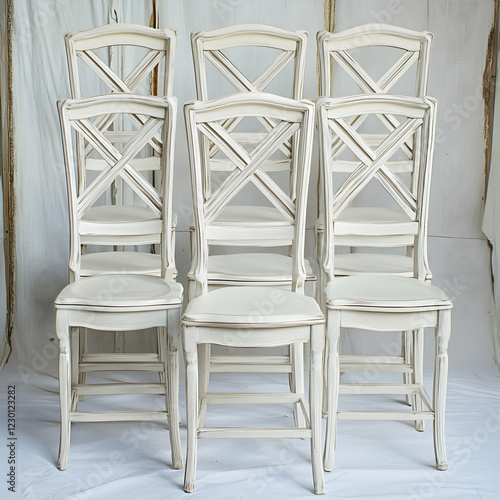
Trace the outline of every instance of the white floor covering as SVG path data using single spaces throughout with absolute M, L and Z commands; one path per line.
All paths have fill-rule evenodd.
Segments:
M 7 438 L 7 414 L 6 405 L 8 385 L 16 384 L 16 414 L 16 493 L 8 492 L 6 479 L 8 447 L 4 446 L 0 458 L 3 479 L 0 483 L 0 499 L 21 498 L 30 500 L 177 499 L 276 499 L 313 498 L 308 440 L 200 440 L 199 445 L 196 490 L 191 496 L 182 491 L 183 471 L 171 469 L 168 431 L 159 423 L 113 423 L 73 424 L 70 457 L 67 471 L 60 473 L 55 466 L 58 445 L 59 419 L 58 385 L 56 376 L 33 371 L 11 359 L 0 378 L 0 429 Z M 326 497 L 338 499 L 477 499 L 487 500 L 500 499 L 500 378 L 496 368 L 490 367 L 479 373 L 456 371 L 450 373 L 447 404 L 447 442 L 449 469 L 443 473 L 434 468 L 431 422 L 427 422 L 426 433 L 418 433 L 406 422 L 339 422 L 335 471 L 326 474 Z M 291 408 L 276 406 L 247 407 L 210 407 L 206 425 L 244 425 L 269 426 L 290 425 L 292 417 Z M 219 374 L 214 376 L 212 389 L 219 391 L 284 391 L 285 378 L 279 375 L 244 375 L 230 376 Z M 132 405 L 138 409 L 144 404 L 161 406 L 162 398 L 154 396 L 128 397 L 110 396 L 92 400 L 94 409 L 117 409 Z M 182 446 L 185 453 L 185 422 L 184 385 L 181 379 Z M 362 396 L 364 404 L 398 404 L 383 397 Z M 360 397 L 351 398 L 347 406 L 356 407 Z M 91 403 L 88 397 L 80 409 Z

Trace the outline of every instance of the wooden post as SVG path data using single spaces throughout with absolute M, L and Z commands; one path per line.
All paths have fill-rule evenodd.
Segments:
M 13 119 L 13 83 L 12 60 L 12 31 L 14 2 L 9 0 L 1 0 L 0 7 L 1 16 L 0 53 L 1 62 L 0 67 L 0 85 L 1 119 L 0 125 L 1 131 L 1 154 L 2 168 L 1 177 L 3 193 L 4 248 L 5 266 L 6 306 L 7 312 L 5 329 L 5 347 L 0 359 L 0 371 L 7 361 L 12 349 L 13 321 L 13 316 L 15 297 L 15 261 L 14 257 L 15 243 L 14 221 L 15 209 L 14 186 L 14 143 L 13 130 L 14 126 Z

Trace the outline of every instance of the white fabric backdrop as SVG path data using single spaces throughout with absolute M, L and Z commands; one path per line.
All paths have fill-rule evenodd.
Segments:
M 493 16 L 493 0 L 457 0 L 453 2 L 416 0 L 393 2 L 382 0 L 337 0 L 336 29 L 368 22 L 384 22 L 435 32 L 428 93 L 439 100 L 439 113 L 430 220 L 430 261 L 435 283 L 445 289 L 455 302 L 452 343 L 450 349 L 452 366 L 484 366 L 492 363 L 489 313 L 491 294 L 488 245 L 481 231 L 484 186 L 483 109 L 480 97 L 487 39 Z M 17 215 L 16 219 L 17 287 L 15 318 L 14 347 L 20 359 L 28 364 L 45 349 L 51 350 L 54 327 L 53 299 L 67 281 L 68 230 L 64 174 L 55 101 L 70 95 L 62 34 L 66 32 L 86 29 L 107 23 L 109 4 L 107 0 L 52 0 L 48 1 L 20 0 L 14 6 L 14 38 L 15 138 Z M 239 23 L 267 23 L 291 29 L 307 29 L 309 36 L 304 96 L 313 99 L 317 96 L 315 33 L 324 26 L 323 2 L 294 0 L 212 1 L 188 0 L 160 1 L 160 25 L 178 29 L 174 92 L 181 104 L 195 96 L 189 37 L 191 31 Z M 183 282 L 189 265 L 188 227 L 191 217 L 187 154 L 180 105 L 177 141 L 174 210 L 178 213 L 177 258 L 180 278 Z M 122 2 L 121 20 L 145 24 L 149 23 L 150 1 Z M 308 225 L 308 257 L 314 258 L 312 229 L 316 206 L 315 195 L 316 167 L 313 174 Z M 364 348 L 372 343 L 367 338 L 354 342 Z

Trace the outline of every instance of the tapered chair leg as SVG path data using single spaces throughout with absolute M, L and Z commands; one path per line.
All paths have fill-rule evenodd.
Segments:
M 327 372 L 328 404 L 327 420 L 324 455 L 324 471 L 330 471 L 333 469 L 335 448 L 336 444 L 336 428 L 339 388 L 340 370 L 338 346 L 340 335 L 340 318 L 341 314 L 339 311 L 329 310 L 328 312 L 326 330 L 326 346 L 328 363 Z
M 81 361 L 85 353 L 88 353 L 88 332 L 87 328 L 79 327 L 79 342 L 77 347 L 79 354 L 79 360 Z M 84 372 L 79 369 L 78 380 L 77 378 L 78 384 L 85 384 L 87 377 L 87 372 Z M 79 402 L 84 400 L 86 396 L 79 397 Z M 76 379 L 74 382 L 76 383 Z
M 316 299 L 323 313 L 325 313 L 325 302 L 323 293 L 325 284 L 325 278 L 324 271 L 322 266 L 324 249 L 324 231 L 315 231 L 316 243 L 316 256 L 318 264 L 318 279 L 316 291 Z
M 433 402 L 435 415 L 434 424 L 434 445 L 437 469 L 446 471 L 448 466 L 447 461 L 445 445 L 445 406 L 447 382 L 448 370 L 448 345 L 451 333 L 451 310 L 441 310 L 438 316 L 438 325 L 436 331 L 436 353 L 434 379 L 434 387 Z
M 80 359 L 79 356 L 80 332 L 78 327 L 70 327 L 70 345 L 71 367 L 71 384 L 79 383 L 79 363 Z M 76 393 L 72 393 L 71 406 L 71 411 L 76 411 L 78 406 L 79 398 Z
M 210 367 L 211 345 L 209 344 L 198 344 L 198 355 L 199 367 L 198 372 L 199 394 L 199 426 L 203 426 L 205 421 L 207 406 L 205 397 L 209 386 Z
M 325 494 L 325 487 L 322 457 L 321 427 L 322 395 L 323 360 L 324 340 L 324 325 L 316 325 L 311 327 L 309 386 L 309 405 L 310 409 L 311 439 L 311 456 L 313 475 L 314 492 L 317 494 Z
M 424 346 L 424 329 L 418 329 L 413 332 L 414 337 L 413 340 L 413 365 L 414 383 L 416 384 L 423 385 L 423 368 Z M 412 395 L 412 411 L 423 411 L 423 403 L 421 397 L 417 394 Z M 425 420 L 415 420 L 415 429 L 421 433 L 425 430 Z
M 163 363 L 166 368 L 166 359 L 167 355 L 165 351 L 166 347 L 165 336 L 164 338 L 165 332 L 161 329 L 164 327 L 156 327 L 157 346 L 159 362 Z M 166 385 L 164 386 L 168 386 L 167 376 L 168 378 L 168 372 L 165 367 L 164 371 L 159 372 L 159 382 Z
M 324 247 L 323 249 L 324 241 L 324 232 L 316 229 L 315 232 L 316 256 L 318 264 L 318 281 L 316 287 L 316 300 L 324 314 L 326 314 L 325 310 L 324 297 L 323 293 L 324 291 L 324 271 L 322 266 Z M 325 349 L 323 360 L 324 371 L 323 384 L 322 411 L 322 417 L 325 418 L 328 412 L 327 404 L 328 398 L 327 377 L 326 368 L 328 365 L 327 352 Z
M 173 468 L 182 469 L 183 465 L 179 428 L 179 365 L 178 338 L 180 331 L 180 310 L 176 309 L 171 309 L 168 313 L 167 342 L 167 350 L 168 354 L 166 362 L 167 385 L 166 404 L 169 417 L 169 430 Z
M 328 416 L 328 377 L 329 355 L 328 347 L 324 349 L 323 358 L 323 379 L 322 394 L 323 392 L 322 399 L 322 417 L 325 418 Z
M 302 395 L 305 393 L 304 378 L 304 344 L 299 343 L 291 344 L 289 351 L 291 359 L 292 370 L 291 377 L 291 391 Z M 300 403 L 294 403 L 294 419 L 296 427 L 306 428 L 306 420 Z
M 64 314 L 59 312 L 56 315 L 56 324 L 57 334 L 59 341 L 59 377 L 61 422 L 60 423 L 60 439 L 57 466 L 58 470 L 66 470 L 68 459 L 70 443 L 70 426 L 71 426 L 69 414 L 71 405 L 71 369 L 69 328 Z
M 199 408 L 198 403 L 198 355 L 197 344 L 195 338 L 195 329 L 187 327 L 184 329 L 183 340 L 184 355 L 186 364 L 186 404 L 187 426 L 187 445 L 186 464 L 184 480 L 184 491 L 189 492 L 194 491 L 197 455 L 197 436 L 199 417 L 198 412 Z
M 413 331 L 406 331 L 402 333 L 402 347 L 403 363 L 408 364 L 413 364 L 413 344 L 412 339 Z M 410 384 L 414 383 L 414 377 L 413 373 L 409 373 L 405 372 L 403 375 L 403 384 Z M 407 394 L 405 396 L 405 400 L 408 405 L 412 405 L 413 401 L 411 395 Z

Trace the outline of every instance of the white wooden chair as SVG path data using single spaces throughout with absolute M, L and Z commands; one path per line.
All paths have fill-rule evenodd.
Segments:
M 172 280 L 173 249 L 170 236 L 173 156 L 176 110 L 175 97 L 164 98 L 119 93 L 92 98 L 60 101 L 59 106 L 67 180 L 70 224 L 70 284 L 56 297 L 56 325 L 60 353 L 59 372 L 61 407 L 61 437 L 58 462 L 58 468 L 65 470 L 68 458 L 71 422 L 144 420 L 168 420 L 174 468 L 182 468 L 179 431 L 178 388 L 178 336 L 183 293 L 182 286 Z M 84 244 L 112 245 L 117 243 L 125 245 L 156 244 L 160 245 L 161 276 L 150 276 L 138 274 L 102 275 L 81 278 L 81 249 Z M 103 331 L 127 331 L 159 328 L 159 354 L 84 354 L 80 357 L 78 348 L 80 327 Z M 113 180 L 119 177 L 128 184 L 155 216 L 149 224 L 136 225 L 115 221 L 107 222 L 90 220 L 85 216 Z M 165 394 L 167 411 L 97 412 L 78 412 L 78 401 L 85 395 L 136 394 Z M 106 163 L 97 178 L 82 191 L 78 189 L 78 170 L 75 166 L 74 134 L 89 142 Z M 81 374 L 111 370 L 138 370 L 162 374 L 161 383 L 85 384 Z M 119 149 L 96 123 L 101 123 L 102 117 L 121 114 L 141 118 L 141 125 L 132 117 L 136 130 L 129 132 L 129 140 Z M 162 177 L 161 191 L 157 191 L 134 166 L 134 160 L 140 152 L 154 141 Z
M 371 24 L 352 27 L 337 33 L 322 31 L 317 34 L 317 41 L 320 69 L 320 95 L 327 97 L 340 97 L 350 93 L 388 93 L 421 97 L 426 94 L 432 37 L 430 32 L 418 32 L 395 26 L 379 24 Z M 414 239 L 412 234 L 401 233 L 381 234 L 386 222 L 396 227 L 401 216 L 399 211 L 389 206 L 372 207 L 373 195 L 364 194 L 368 207 L 348 207 L 340 217 L 350 222 L 355 232 L 337 237 L 335 242 L 338 247 L 350 247 L 350 252 L 337 252 L 335 269 L 336 273 L 343 276 L 363 274 L 391 274 L 405 276 L 414 276 L 412 252 Z M 408 365 L 422 365 L 423 345 L 421 332 L 402 332 L 402 355 L 393 357 L 394 370 L 399 363 L 405 381 L 411 384 L 414 377 L 413 369 L 408 371 Z M 408 184 L 417 182 L 416 178 L 412 177 L 413 159 L 413 144 L 407 143 L 402 147 L 398 158 L 387 163 L 388 167 Z M 342 372 L 357 370 L 365 363 L 371 364 L 372 356 L 341 355 Z M 379 144 L 384 134 L 363 131 L 364 120 L 360 117 L 350 117 L 350 123 L 358 130 L 365 141 L 373 147 Z M 320 212 L 316 227 L 316 242 L 319 262 L 323 253 L 324 215 L 321 211 L 323 189 L 319 187 Z M 357 166 L 356 158 L 332 161 L 333 172 L 340 176 L 351 173 Z M 394 116 L 382 115 L 377 118 L 382 131 L 398 126 Z M 404 247 L 407 255 L 395 254 L 381 249 L 387 248 Z M 331 147 L 339 153 L 344 146 L 338 141 Z M 394 64 L 388 66 L 381 75 L 381 62 L 386 63 L 392 60 Z M 424 422 L 416 422 L 416 430 L 424 431 Z M 429 269 L 426 279 L 431 280 L 431 273 Z M 415 350 L 415 343 L 421 351 Z M 320 271 L 320 283 L 323 278 Z M 403 230 L 400 223 L 398 230 Z M 320 284 L 318 291 L 324 287 Z
M 322 98 L 318 102 L 318 117 L 326 219 L 326 237 L 323 267 L 328 282 L 324 291 L 327 311 L 327 377 L 328 409 L 324 464 L 326 470 L 332 470 L 335 444 L 336 421 L 340 419 L 367 420 L 416 420 L 433 419 L 437 469 L 443 470 L 447 467 L 444 440 L 444 416 L 447 375 L 447 348 L 450 335 L 451 302 L 442 291 L 428 282 L 427 241 L 428 210 L 435 123 L 435 101 L 429 97 L 421 99 L 380 94 L 333 99 Z M 377 179 L 396 202 L 403 214 L 399 223 L 385 223 L 381 234 L 412 234 L 415 242 L 413 255 L 414 277 L 391 275 L 363 275 L 339 277 L 336 271 L 335 239 L 346 234 L 353 234 L 353 225 L 341 216 L 372 179 Z M 416 364 L 415 379 L 413 384 L 339 384 L 339 365 L 338 344 L 341 328 L 355 328 L 373 331 L 406 331 L 419 330 L 425 327 L 436 328 L 436 349 L 433 402 L 425 392 L 420 364 Z M 338 394 L 399 394 L 416 395 L 413 411 L 338 411 Z M 368 115 L 388 115 L 397 117 L 399 125 L 390 130 L 375 148 L 367 143 L 350 120 L 354 116 L 366 119 Z M 338 156 L 337 150 L 332 151 L 332 141 L 340 142 L 358 158 L 358 165 L 344 183 L 334 192 L 332 179 L 333 165 Z M 405 143 L 414 144 L 413 170 L 416 181 L 411 189 L 407 188 L 390 169 L 389 162 Z M 388 367 L 383 363 L 372 361 L 372 369 L 383 371 Z
M 305 214 L 314 121 L 314 104 L 309 101 L 299 101 L 264 93 L 241 93 L 211 101 L 188 103 L 185 108 L 193 190 L 196 252 L 192 267 L 192 273 L 198 296 L 190 301 L 183 317 L 183 344 L 186 363 L 187 424 L 188 440 L 184 489 L 190 493 L 194 488 L 198 438 L 283 438 L 287 437 L 310 438 L 313 469 L 314 491 L 319 494 L 324 493 L 324 482 L 318 446 L 320 446 L 323 325 L 324 318 L 316 302 L 303 294 L 306 276 L 304 257 Z M 259 229 L 257 237 L 271 246 L 292 244 L 293 277 L 291 290 L 257 286 L 226 287 L 208 292 L 208 257 L 210 244 L 235 245 L 254 242 L 256 235 L 255 229 L 237 225 L 220 225 L 217 216 L 251 184 L 256 185 L 285 221 Z M 211 344 L 248 348 L 298 345 L 302 347 L 304 343 L 311 343 L 309 405 L 305 399 L 303 387 L 295 386 L 290 392 L 275 394 L 241 394 L 211 393 L 198 382 L 203 366 L 198 367 L 198 346 Z M 258 429 L 227 427 L 207 428 L 204 423 L 207 404 L 237 404 L 290 403 L 303 415 L 294 428 L 272 428 Z M 290 138 L 296 133 L 297 157 L 293 163 L 296 170 L 297 194 L 292 198 L 287 190 L 275 183 L 262 168 L 265 161 Z M 203 160 L 203 140 L 206 136 L 214 142 L 234 164 L 234 168 L 214 193 L 206 194 L 203 186 L 206 164 Z M 249 152 L 221 125 L 236 118 L 265 117 L 274 123 L 272 130 Z M 268 305 L 265 311 L 257 305 L 263 302 Z

